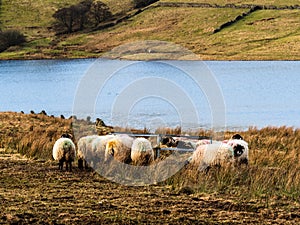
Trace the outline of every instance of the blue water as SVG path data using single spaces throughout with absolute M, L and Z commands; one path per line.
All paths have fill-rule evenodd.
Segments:
M 195 68 L 192 62 L 180 62 L 193 71 L 193 75 L 164 62 L 135 62 L 125 66 L 119 61 L 112 61 L 108 64 L 115 69 L 112 74 L 107 64 L 97 61 L 98 65 L 94 71 L 95 59 L 81 59 L 79 60 L 62 60 L 0 61 L 0 111 L 23 111 L 28 114 L 32 110 L 39 112 L 44 110 L 50 115 L 63 115 L 67 117 L 74 114 L 84 118 L 91 115 L 92 119 L 99 117 L 111 125 L 123 126 L 146 127 L 152 129 L 162 126 L 174 127 L 180 125 L 186 128 L 203 127 L 209 128 L 214 125 L 216 115 L 221 113 L 220 118 L 225 120 L 220 125 L 230 129 L 244 129 L 250 126 L 262 127 L 267 126 L 287 126 L 300 127 L 300 61 L 209 61 L 203 62 L 210 72 L 209 76 L 214 80 L 206 84 L 205 74 Z M 89 74 L 94 73 L 99 77 L 106 77 L 109 71 L 111 75 L 99 85 L 99 81 Z M 202 85 L 207 85 L 207 89 L 198 86 L 192 76 L 197 76 Z M 74 109 L 74 105 L 81 105 L 82 109 Z M 195 115 L 197 116 L 197 124 L 193 124 Z M 83 82 L 88 76 L 90 78 L 88 83 Z M 94 95 L 89 92 L 95 89 Z M 90 106 L 85 108 L 85 103 Z

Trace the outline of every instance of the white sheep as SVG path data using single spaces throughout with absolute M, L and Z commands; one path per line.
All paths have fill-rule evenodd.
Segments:
M 189 164 L 193 166 L 198 168 L 198 170 L 202 171 L 206 170 L 206 171 L 212 166 L 223 166 L 232 164 L 234 161 L 234 154 L 232 146 L 229 145 L 225 143 L 219 143 L 207 144 L 203 145 L 199 145 L 195 151 L 193 153 L 189 160 Z
M 135 165 L 144 166 L 148 165 L 152 162 L 154 161 L 154 152 L 150 141 L 144 138 L 140 137 L 141 138 L 136 138 L 133 142 L 131 150 L 131 158 L 133 162 Z
M 93 165 L 95 166 L 97 162 L 104 161 L 105 151 L 107 142 L 115 137 L 115 135 L 105 135 L 101 136 L 96 137 L 98 138 L 93 139 L 91 145 L 92 147 L 91 152 L 93 160 Z
M 108 141 L 106 145 L 105 154 L 105 161 L 107 161 L 112 157 L 116 160 L 120 162 L 126 163 L 130 163 L 131 161 L 131 149 L 133 142 L 134 138 L 131 137 L 127 135 L 116 135 L 116 136 Z
M 62 170 L 63 170 L 63 163 L 66 162 L 66 169 L 68 172 L 68 168 L 71 172 L 72 170 L 72 161 L 74 161 L 76 154 L 76 150 L 75 145 L 71 139 L 63 137 L 60 137 L 55 143 L 53 147 L 53 151 L 52 153 L 54 160 L 60 161 L 59 162 L 59 169 Z
M 77 146 L 78 146 L 77 150 L 78 168 L 82 170 L 83 168 L 83 162 L 84 164 L 86 169 L 88 167 L 87 162 L 88 161 L 89 161 L 93 158 L 92 147 L 92 142 L 100 136 L 96 135 L 89 135 L 91 136 L 87 136 L 81 137 L 78 141 Z

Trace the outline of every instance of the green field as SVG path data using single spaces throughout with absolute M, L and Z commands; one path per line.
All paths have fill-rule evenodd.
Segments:
M 56 0 L 40 1 L 26 0 L 14 1 L 2 0 L 0 18 L 2 30 L 13 29 L 19 30 L 27 36 L 27 43 L 22 46 L 14 46 L 4 52 L 0 53 L 0 59 L 49 58 L 74 58 L 97 57 L 120 45 L 138 41 L 151 40 L 168 41 L 182 46 L 198 55 L 201 59 L 210 60 L 300 60 L 300 9 L 275 10 L 260 10 L 253 12 L 216 33 L 213 31 L 224 24 L 249 11 L 249 9 L 233 8 L 165 7 L 151 7 L 136 15 L 116 24 L 115 26 L 95 31 L 86 30 L 64 35 L 56 35 L 52 28 L 54 22 L 53 13 L 58 9 L 81 1 L 62 1 Z M 281 0 L 275 1 L 231 1 L 219 0 L 211 1 L 199 0 L 173 1 L 163 0 L 153 4 L 154 6 L 162 2 L 190 2 L 216 4 L 220 5 L 231 4 L 241 5 L 246 4 L 272 5 L 277 6 L 300 5 L 300 1 L 295 0 L 285 1 Z M 120 14 L 132 13 L 132 1 L 104 0 L 114 14 Z

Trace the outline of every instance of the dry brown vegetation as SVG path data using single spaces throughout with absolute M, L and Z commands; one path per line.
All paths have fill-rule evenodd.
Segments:
M 169 179 L 159 184 L 143 187 L 128 187 L 111 182 L 94 172 L 80 172 L 76 167 L 72 173 L 58 171 L 56 162 L 51 161 L 52 147 L 56 139 L 64 132 L 72 132 L 72 119 L 55 118 L 40 114 L 27 114 L 8 112 L 2 112 L 0 116 L 0 183 L 0 223 L 27 223 L 66 224 L 77 223 L 92 224 L 96 223 L 107 224 L 111 223 L 118 224 L 162 223 L 183 224 L 201 223 L 212 224 L 218 224 L 222 223 L 235 224 L 247 223 L 254 224 L 298 224 L 300 220 L 299 206 L 300 192 L 300 130 L 289 127 L 268 127 L 260 129 L 253 127 L 245 131 L 238 132 L 249 142 L 250 155 L 250 166 L 240 168 L 214 168 L 207 174 L 202 174 L 195 170 L 184 168 Z M 92 124 L 81 120 L 82 132 L 91 132 Z M 165 130 L 161 128 L 156 131 L 162 133 L 179 133 L 183 131 L 179 128 Z M 194 131 L 193 135 L 212 135 L 212 131 Z M 236 132 L 227 131 L 221 134 L 226 139 Z M 27 154 L 26 159 L 17 153 Z

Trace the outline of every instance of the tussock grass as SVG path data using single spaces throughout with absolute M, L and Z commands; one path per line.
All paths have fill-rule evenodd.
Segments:
M 226 168 L 212 168 L 207 174 L 201 173 L 196 169 L 187 167 L 183 169 L 162 184 L 172 185 L 172 188 L 179 191 L 188 187 L 196 193 L 225 194 L 245 199 L 263 199 L 265 204 L 271 204 L 278 199 L 289 199 L 293 201 L 298 201 L 300 197 L 300 129 L 282 126 L 283 127 L 267 127 L 260 129 L 251 126 L 248 130 L 239 132 L 249 144 L 249 165 L 235 168 L 230 167 Z M 67 132 L 72 133 L 74 126 L 82 132 L 82 136 L 95 132 L 93 123 L 82 120 L 72 124 L 72 119 L 66 119 L 56 118 L 40 114 L 26 114 L 10 112 L 2 112 L 0 115 L 0 147 L 9 152 L 16 150 L 20 153 L 29 157 L 40 159 L 52 159 L 52 148 L 56 140 L 62 133 Z M 186 132 L 182 131 L 180 127 L 174 128 L 158 128 L 155 133 L 168 134 L 181 134 Z M 213 131 L 200 130 L 189 133 L 193 135 L 209 136 L 215 135 Z M 134 133 L 141 132 L 148 133 L 147 129 L 141 130 L 137 130 L 126 128 L 118 128 L 118 131 L 128 131 Z M 235 132 L 226 131 L 219 135 L 228 140 Z
M 271 201 L 282 198 L 288 198 L 295 201 L 299 200 L 300 194 L 300 130 L 284 126 L 282 127 L 267 127 L 260 129 L 252 127 L 245 131 L 239 132 L 249 144 L 249 165 L 240 167 L 216 168 L 212 168 L 207 174 L 198 171 L 194 168 L 190 168 L 184 169 L 166 181 L 167 184 L 172 185 L 174 189 L 180 189 L 187 186 L 192 188 L 195 192 L 216 193 L 228 194 L 248 199 L 255 198 L 263 198 L 267 201 Z M 225 139 L 229 139 L 235 132 L 227 131 L 223 133 Z M 200 130 L 199 134 L 209 135 L 212 134 Z
M 0 147 L 9 150 L 16 150 L 20 153 L 29 157 L 35 158 L 46 159 L 52 159 L 52 149 L 55 142 L 60 136 L 61 134 L 66 132 L 71 133 L 71 120 L 67 120 L 59 118 L 51 117 L 46 115 L 40 114 L 26 114 L 10 112 L 2 112 L 0 115 L 0 127 L 1 131 L 0 136 Z

